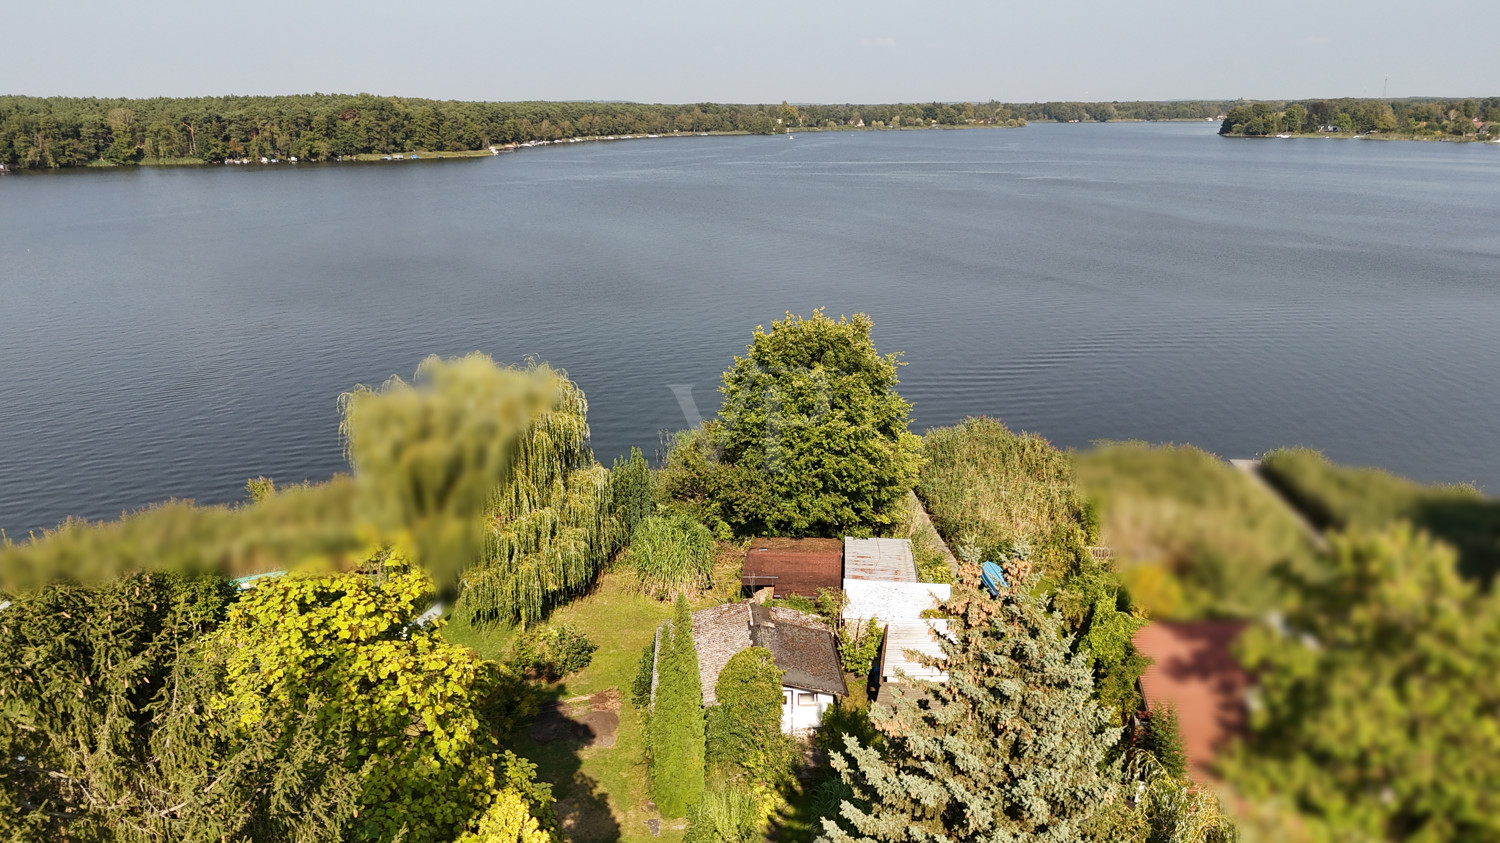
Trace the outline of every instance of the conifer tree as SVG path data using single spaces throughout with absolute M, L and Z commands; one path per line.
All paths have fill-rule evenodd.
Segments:
M 657 688 L 647 731 L 647 747 L 651 776 L 651 792 L 663 817 L 682 817 L 702 796 L 705 785 L 705 724 L 697 654 L 692 635 L 691 616 L 687 600 L 679 594 L 672 621 L 662 628 L 657 660 Z
M 1095 813 L 1116 798 L 1117 764 L 1106 764 L 1105 756 L 1121 732 L 1110 725 L 1113 716 L 1093 699 L 1092 673 L 1086 654 L 1073 653 L 1060 619 L 1031 593 L 1038 578 L 1024 561 L 1012 562 L 1007 573 L 1013 588 L 996 599 L 976 591 L 978 568 L 970 559 L 947 606 L 951 639 L 942 643 L 949 680 L 945 683 L 904 681 L 907 687 L 892 707 L 872 706 L 872 721 L 885 736 L 884 751 L 875 751 L 846 736 L 844 751 L 832 753 L 832 764 L 866 809 L 847 799 L 840 806 L 841 823 L 824 818 L 825 839 L 837 843 L 876 841 L 1074 841 L 1091 837 Z

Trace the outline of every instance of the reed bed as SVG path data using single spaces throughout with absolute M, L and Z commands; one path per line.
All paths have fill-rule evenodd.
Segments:
M 1239 471 L 1217 457 L 1192 446 L 1153 446 L 1139 442 L 1105 443 L 1091 451 L 1072 455 L 1080 490 L 1099 514 L 1102 542 L 1113 549 L 1116 569 L 1137 604 L 1154 616 L 1186 619 L 1208 617 L 1255 617 L 1280 605 L 1285 597 L 1274 571 L 1281 563 L 1301 567 L 1311 563 L 1315 550 L 1285 506 Z

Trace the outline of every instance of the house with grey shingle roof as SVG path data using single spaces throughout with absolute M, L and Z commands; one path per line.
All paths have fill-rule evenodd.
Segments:
M 782 686 L 783 694 L 782 727 L 787 734 L 814 730 L 821 725 L 823 714 L 836 698 L 848 694 L 832 630 L 818 617 L 780 607 L 769 607 L 750 602 L 726 604 L 692 613 L 693 637 L 698 656 L 703 702 L 705 706 L 716 704 L 715 687 L 720 673 L 733 655 L 751 647 L 762 647 L 770 651 L 777 665 L 783 671 Z

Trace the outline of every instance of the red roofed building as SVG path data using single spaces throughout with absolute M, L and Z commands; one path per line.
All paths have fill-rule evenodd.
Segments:
M 768 587 L 774 587 L 774 596 L 779 598 L 794 595 L 815 598 L 821 588 L 837 590 L 842 587 L 844 543 L 838 539 L 759 538 L 750 542 L 742 574 L 742 586 L 751 592 Z
M 1214 755 L 1246 729 L 1245 697 L 1249 676 L 1232 653 L 1232 644 L 1247 625 L 1244 621 L 1153 622 L 1138 630 L 1132 641 L 1138 651 L 1154 660 L 1139 680 L 1150 712 L 1169 705 L 1176 709 L 1185 752 L 1194 778 L 1209 776 Z

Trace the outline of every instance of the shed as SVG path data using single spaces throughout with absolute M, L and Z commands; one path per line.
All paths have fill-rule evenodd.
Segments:
M 1232 652 L 1232 646 L 1247 624 L 1241 621 L 1155 622 L 1139 629 L 1132 639 L 1137 650 L 1154 660 L 1141 677 L 1140 686 L 1150 712 L 1169 705 L 1176 709 L 1185 753 L 1195 776 L 1207 776 L 1215 753 L 1243 731 L 1246 724 L 1245 696 L 1250 678 Z
M 796 595 L 812 598 L 823 588 L 836 590 L 841 587 L 844 545 L 837 539 L 759 538 L 749 544 L 742 574 L 742 586 L 750 591 L 773 586 L 777 597 Z
M 952 588 L 950 584 L 929 583 L 886 582 L 850 579 L 843 582 L 846 599 L 841 616 L 846 625 L 862 626 L 863 622 L 875 619 L 882 623 L 913 621 L 920 620 L 923 612 L 936 608 L 950 598 Z
M 940 645 L 939 636 L 948 637 L 949 633 L 947 619 L 919 619 L 886 623 L 886 633 L 881 652 L 881 684 L 901 680 L 898 671 L 908 679 L 946 682 L 948 678 L 947 672 L 939 668 L 922 665 L 910 651 L 939 660 L 945 657 Z
M 861 538 L 845 537 L 843 544 L 843 579 L 915 583 L 919 580 L 910 541 L 906 539 L 880 538 Z

